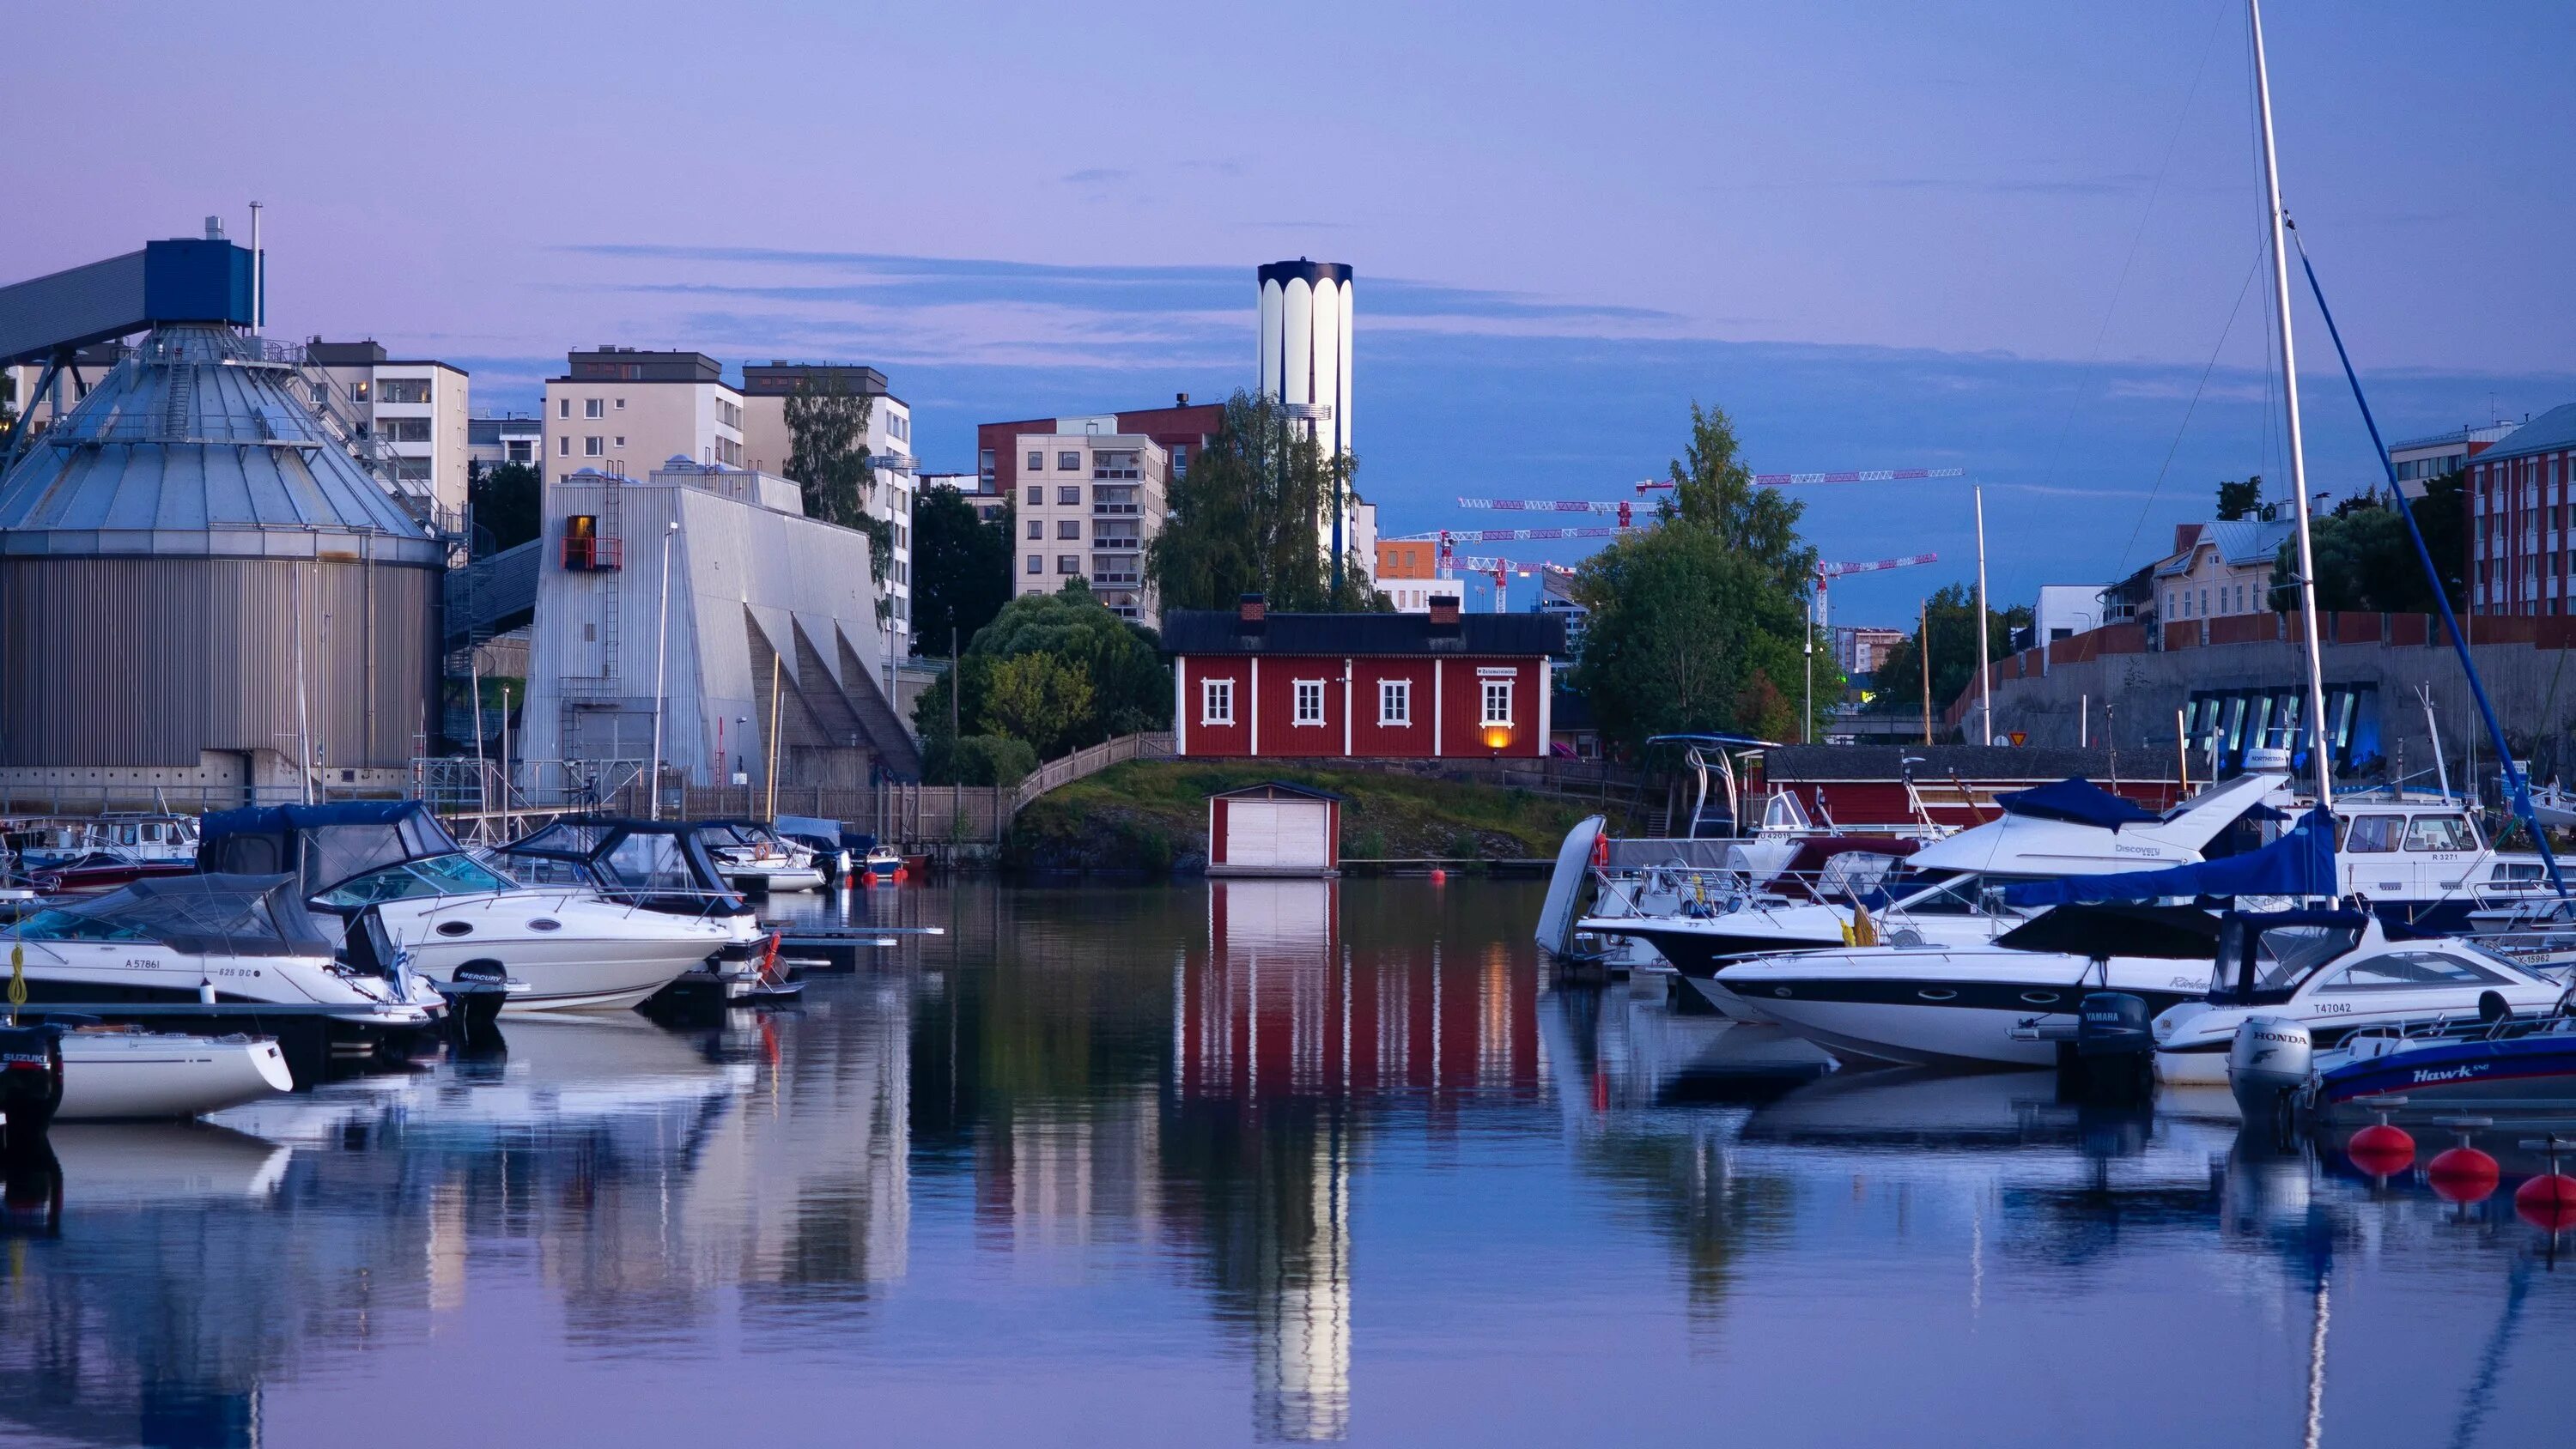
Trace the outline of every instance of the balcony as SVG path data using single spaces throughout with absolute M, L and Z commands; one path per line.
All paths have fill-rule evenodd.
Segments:
M 562 539 L 561 565 L 564 570 L 577 572 L 616 571 L 622 569 L 622 538 L 568 535 Z
M 1092 506 L 1092 515 L 1097 516 L 1139 516 L 1141 512 L 1141 505 L 1133 502 L 1095 502 Z

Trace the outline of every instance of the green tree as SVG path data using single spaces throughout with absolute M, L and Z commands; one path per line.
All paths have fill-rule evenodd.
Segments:
M 2241 481 L 2223 481 L 2218 484 L 2216 516 L 2221 521 L 2257 520 L 2270 521 L 2276 516 L 2276 506 L 2263 499 L 2263 484 L 2261 475 L 2255 474 Z
M 1931 597 L 1917 631 L 1888 650 L 1872 677 L 1872 697 L 1868 707 L 1874 712 L 1915 713 L 1922 707 L 1922 674 L 1927 627 L 1932 671 L 1932 707 L 1936 714 L 1969 689 L 1976 679 L 1977 643 L 1977 614 L 1974 590 L 1967 584 L 1946 585 Z M 2001 611 L 1990 611 L 1987 620 L 1988 653 L 1992 659 L 2009 657 L 2014 630 L 2030 627 L 2034 615 L 2028 606 L 2017 606 Z
M 2343 499 L 2328 516 L 2312 519 L 2310 531 L 2316 569 L 2318 607 L 2322 611 L 2435 612 L 2435 593 L 2403 517 L 2376 491 Z M 2457 471 L 2428 482 L 2424 498 L 2412 500 L 2412 513 L 2442 577 L 2442 586 L 2455 610 L 2465 608 L 2466 591 L 2462 571 L 2466 531 L 2464 474 Z M 2298 611 L 2296 539 L 2285 540 L 2275 557 L 2269 601 L 2275 611 Z
M 486 470 L 479 461 L 469 464 L 468 490 L 469 506 L 475 527 L 491 534 L 493 550 L 507 549 L 538 538 L 542 531 L 542 479 L 534 466 L 524 463 L 503 463 Z
M 1054 594 L 1030 594 L 1013 599 L 969 644 L 953 674 L 925 689 L 915 708 L 916 729 L 924 745 L 926 777 L 934 783 L 955 783 L 964 762 L 949 725 L 953 689 L 956 715 L 968 730 L 993 727 L 989 706 L 1000 665 L 1029 655 L 1050 657 L 1090 686 L 1087 708 L 1060 732 L 1047 731 L 1044 740 L 1020 734 L 1005 722 L 999 731 L 1025 741 L 1046 758 L 1118 735 L 1169 727 L 1173 684 L 1153 632 L 1124 621 L 1098 602 L 1079 578 Z
M 1274 610 L 1356 612 L 1390 607 L 1365 581 L 1370 573 L 1354 548 L 1344 559 L 1342 587 L 1334 590 L 1328 563 L 1332 497 L 1351 496 L 1357 461 L 1348 455 L 1330 455 L 1271 399 L 1238 392 L 1228 401 L 1216 435 L 1168 490 L 1168 511 L 1163 529 L 1147 550 L 1146 571 L 1164 608 L 1232 609 L 1242 593 L 1262 592 Z
M 977 516 L 975 507 L 953 488 L 925 488 L 914 508 L 912 550 L 913 626 L 925 652 L 945 653 L 953 636 L 961 645 L 991 622 L 1011 597 L 1011 528 L 1014 510 L 1006 503 L 1000 520 L 988 524 Z
M 868 460 L 866 441 L 872 413 L 872 398 L 851 392 L 838 369 L 828 369 L 803 377 L 784 401 L 784 419 L 790 434 L 790 452 L 782 467 L 786 476 L 801 486 L 809 515 L 868 535 L 872 570 L 879 585 L 877 607 L 880 623 L 890 615 L 891 601 L 882 589 L 891 566 L 892 525 L 867 510 L 875 488 L 875 473 Z
M 1796 734 L 1796 701 L 1803 697 L 1803 599 L 1781 589 L 1765 568 L 1705 527 L 1679 517 L 1657 528 L 1618 540 L 1584 563 L 1574 585 L 1589 611 L 1575 685 L 1589 697 L 1604 735 L 1634 746 L 1653 734 L 1736 730 L 1773 737 Z M 1842 681 L 1828 654 L 1819 654 L 1816 698 L 1828 701 L 1841 695 Z
M 1818 556 L 1796 531 L 1806 506 L 1773 488 L 1756 486 L 1740 455 L 1740 446 L 1729 417 L 1721 407 L 1692 404 L 1692 432 L 1683 457 L 1669 466 L 1675 494 L 1663 513 L 1711 531 L 1731 551 L 1749 560 L 1781 587 L 1803 593 L 1813 576 Z
M 1054 758 L 1085 728 L 1093 716 L 1094 692 L 1091 682 L 1067 663 L 1047 653 L 1028 653 L 996 661 L 990 670 L 982 716 L 989 732 L 1026 742 L 1040 758 Z

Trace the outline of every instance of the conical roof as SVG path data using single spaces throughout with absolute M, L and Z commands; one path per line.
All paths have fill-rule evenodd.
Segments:
M 297 367 L 266 357 L 259 343 L 222 326 L 174 323 L 155 330 L 0 480 L 0 553 L 11 555 L 132 555 L 308 558 L 353 556 L 443 568 L 444 549 L 331 435 L 299 394 Z

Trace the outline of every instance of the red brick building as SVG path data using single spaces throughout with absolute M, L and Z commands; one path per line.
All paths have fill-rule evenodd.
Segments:
M 2565 404 L 2525 423 L 2495 444 L 2471 455 L 2465 465 L 2469 516 L 2467 574 L 2471 611 L 2477 615 L 2576 615 L 2576 501 L 2576 404 Z
M 1020 435 L 1094 432 L 1104 434 L 1141 434 L 1150 438 L 1171 456 L 1169 476 L 1176 482 L 1218 432 L 1224 411 L 1222 404 L 1190 404 L 1187 394 L 1178 394 L 1174 406 L 1100 414 L 988 423 L 978 425 L 978 467 L 984 491 L 1001 497 L 1015 497 L 1019 480 L 1019 455 L 1013 441 Z
M 1208 758 L 1354 758 L 1545 757 L 1550 743 L 1549 659 L 1564 651 L 1564 620 L 1543 614 L 1462 614 L 1454 597 L 1436 598 L 1426 614 L 1269 614 L 1260 596 L 1248 594 L 1237 611 L 1167 611 L 1162 640 L 1176 667 L 1175 750 L 1181 756 Z

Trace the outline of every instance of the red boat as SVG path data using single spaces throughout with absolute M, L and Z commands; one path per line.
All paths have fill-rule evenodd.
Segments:
M 106 853 L 94 853 L 65 864 L 31 872 L 27 880 L 42 895 L 90 894 L 123 887 L 143 878 L 193 874 L 194 865 L 176 861 L 137 861 Z

